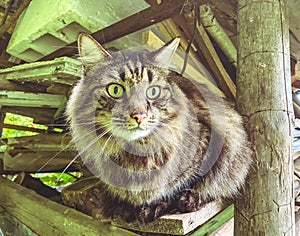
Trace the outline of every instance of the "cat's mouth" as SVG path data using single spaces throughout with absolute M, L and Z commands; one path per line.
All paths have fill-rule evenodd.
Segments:
M 134 141 L 139 139 L 144 138 L 150 135 L 151 134 L 151 130 L 141 125 L 137 125 L 135 126 L 131 126 L 126 129 L 124 128 L 117 128 L 113 131 L 113 135 L 117 138 L 119 138 L 123 139 L 127 141 Z

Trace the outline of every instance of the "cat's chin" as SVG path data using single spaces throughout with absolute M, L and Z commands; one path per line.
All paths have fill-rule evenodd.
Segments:
M 113 132 L 113 135 L 116 137 L 114 138 L 119 138 L 129 142 L 135 141 L 139 139 L 144 138 L 150 135 L 151 134 L 151 130 L 147 129 L 146 129 L 137 128 L 128 130 L 120 129 L 117 131 Z

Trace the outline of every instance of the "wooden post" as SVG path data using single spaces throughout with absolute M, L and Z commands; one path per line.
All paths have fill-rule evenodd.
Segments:
M 273 236 L 286 235 L 294 235 L 294 210 L 293 187 L 293 163 L 291 145 L 292 147 L 293 128 L 292 121 L 293 115 L 290 74 L 289 32 L 287 8 L 287 0 L 238 0 L 238 63 L 237 96 L 237 109 L 249 119 L 247 125 L 254 147 L 254 168 L 248 179 L 248 184 L 245 188 L 243 199 L 237 200 L 235 214 L 235 235 L 268 235 Z

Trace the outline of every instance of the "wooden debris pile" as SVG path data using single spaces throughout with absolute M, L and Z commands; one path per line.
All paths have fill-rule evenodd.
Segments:
M 80 61 L 74 59 L 76 51 L 76 42 L 59 49 L 55 52 L 44 57 L 41 61 L 27 64 L 22 61 L 19 66 L 8 60 L 9 55 L 4 51 L 14 27 L 15 21 L 30 1 L 22 0 L 15 9 L 1 15 L 0 19 L 4 19 L 4 25 L 0 30 L 0 67 L 3 68 L 0 73 L 0 131 L 4 128 L 37 132 L 36 136 L 4 139 L 0 142 L 8 147 L 4 153 L 0 153 L 0 173 L 5 174 L 34 173 L 40 170 L 47 172 L 53 172 L 62 171 L 78 153 L 70 143 L 71 138 L 67 133 L 67 128 L 64 117 L 64 111 L 67 100 L 73 85 L 78 81 L 82 73 Z M 147 46 L 162 44 L 162 37 L 167 41 L 177 36 L 181 36 L 180 49 L 185 52 L 190 46 L 189 55 L 190 59 L 184 74 L 208 85 L 213 91 L 234 101 L 236 94 L 235 80 L 236 68 L 236 1 L 219 1 L 211 0 L 209 5 L 206 0 L 196 1 L 168 0 L 159 1 L 147 0 L 150 7 L 92 34 L 94 38 L 103 44 L 108 43 L 143 29 L 142 40 L 137 43 Z M 204 235 L 214 231 L 226 222 L 220 229 L 221 235 L 231 235 L 224 232 L 232 232 L 233 224 L 233 206 L 229 204 L 224 205 L 214 202 L 207 204 L 198 212 L 186 214 L 164 216 L 156 222 L 147 226 L 141 226 L 135 223 L 127 224 L 117 219 L 112 220 L 113 227 L 109 224 L 92 220 L 87 214 L 100 219 L 96 206 L 92 201 L 90 197 L 97 185 L 97 179 L 89 178 L 64 190 L 64 201 L 69 205 L 87 213 L 83 214 L 68 207 L 59 204 L 42 197 L 30 190 L 0 177 L 0 205 L 5 213 L 17 218 L 38 234 L 48 235 L 53 234 L 58 235 L 62 234 L 111 235 L 137 235 L 117 227 L 123 227 L 138 231 L 179 235 Z M 4 124 L 3 119 L 5 113 L 13 113 L 33 117 L 35 122 L 47 126 L 47 130 L 14 125 Z M 300 172 L 299 145 L 300 135 L 296 129 L 295 136 L 295 191 L 297 210 L 296 214 L 297 224 L 300 224 Z M 291 52 L 296 59 L 300 58 L 298 50 L 300 46 L 295 39 L 291 45 L 296 49 Z M 184 65 L 183 58 L 177 57 L 175 63 L 181 69 Z M 77 170 L 81 168 L 78 160 L 71 165 L 71 170 Z M 300 117 L 300 110 L 295 102 L 296 116 Z M 155 24 L 157 32 L 147 28 Z M 296 73 L 294 84 L 296 85 L 300 75 Z M 199 66 L 199 61 L 206 67 L 208 71 Z M 211 80 L 210 73 L 215 80 L 217 87 Z M 200 18 L 196 13 L 200 11 Z M 22 180 L 20 184 L 26 185 Z M 0 5 L 0 10 L 5 8 Z M 296 27 L 290 29 L 295 31 Z M 59 133 L 56 128 L 60 129 Z

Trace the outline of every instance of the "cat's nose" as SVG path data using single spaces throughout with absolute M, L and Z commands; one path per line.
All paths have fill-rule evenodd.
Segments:
M 142 124 L 141 123 L 144 119 L 148 117 L 148 116 L 147 112 L 141 111 L 133 113 L 132 112 L 131 116 L 138 124 Z

